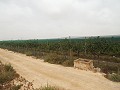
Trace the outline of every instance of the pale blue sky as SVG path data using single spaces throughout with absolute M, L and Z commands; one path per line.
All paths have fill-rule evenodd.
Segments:
M 84 36 L 105 35 L 120 35 L 120 0 L 0 0 L 0 40 L 21 39 L 31 39 L 52 38 L 56 38 L 70 36 Z

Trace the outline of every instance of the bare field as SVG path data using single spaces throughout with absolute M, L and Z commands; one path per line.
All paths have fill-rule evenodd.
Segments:
M 120 83 L 118 83 L 110 81 L 103 77 L 101 73 L 94 73 L 90 71 L 88 71 L 78 70 L 71 67 L 64 67 L 60 65 L 51 64 L 47 63 L 42 60 L 38 59 L 35 59 L 31 57 L 29 57 L 23 54 L 17 53 L 13 53 L 13 52 L 1 49 L 0 50 L 0 61 L 2 61 L 2 63 L 11 63 L 11 64 L 18 73 L 25 78 L 30 81 L 34 80 L 34 87 L 38 88 L 38 87 L 46 85 L 48 82 L 48 84 L 56 86 L 67 89 L 68 90 L 120 90 Z

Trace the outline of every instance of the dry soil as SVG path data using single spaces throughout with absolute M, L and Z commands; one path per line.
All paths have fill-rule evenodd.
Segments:
M 39 87 L 42 85 L 43 86 L 47 84 L 53 85 L 64 88 L 68 90 L 120 90 L 120 83 L 113 82 L 108 80 L 109 79 L 104 78 L 101 73 L 94 73 L 91 71 L 78 70 L 73 68 L 74 67 L 65 67 L 60 65 L 50 64 L 39 59 L 36 59 L 32 57 L 27 56 L 23 54 L 17 53 L 15 53 L 11 51 L 0 49 L 0 61 L 2 61 L 4 63 L 10 63 L 19 74 L 25 78 L 30 81 L 34 80 L 34 87 L 38 88 Z

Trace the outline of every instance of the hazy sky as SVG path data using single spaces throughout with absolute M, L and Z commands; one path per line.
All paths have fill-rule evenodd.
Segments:
M 103 35 L 116 35 L 120 34 L 120 0 L 0 0 L 0 40 L 17 39 L 23 39 L 52 38 L 59 37 L 74 36 Z

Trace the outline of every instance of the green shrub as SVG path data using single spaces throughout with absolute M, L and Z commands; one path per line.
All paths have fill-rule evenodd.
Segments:
M 74 58 L 69 57 L 71 56 L 63 55 L 59 55 L 55 53 L 50 53 L 52 54 L 48 54 L 44 59 L 45 62 L 48 62 L 54 64 L 59 64 L 65 66 L 71 66 L 69 67 L 73 66 L 73 60 L 75 60 L 75 56 Z
M 1 72 L 0 75 L 0 84 L 2 84 L 10 81 L 14 79 L 14 76 L 15 72 L 7 71 L 8 72 L 4 71 L 6 72 Z
M 9 64 L 2 65 L 4 64 L 0 65 L 0 84 L 3 84 L 9 82 L 15 78 L 15 75 L 16 73 L 12 66 Z
M 5 64 L 4 67 L 5 71 L 14 71 L 13 67 L 9 64 Z
M 113 73 L 115 74 L 110 74 L 106 75 L 106 78 L 112 81 L 116 82 L 120 82 L 120 75 L 118 74 L 117 74 Z
M 44 61 L 47 62 L 54 64 L 62 64 L 66 59 L 66 57 L 61 55 L 58 55 L 54 53 L 53 54 L 49 54 L 46 56 Z
M 11 83 L 10 82 L 14 79 L 19 77 L 19 73 L 18 75 L 10 64 L 4 64 L 6 65 L 2 64 L 0 66 L 0 85 L 7 85 L 7 87 L 5 87 L 1 86 L 0 89 L 0 90 L 4 90 L 4 89 L 7 90 L 19 90 L 20 89 L 22 85 L 17 85 L 11 86 Z M 7 89 L 5 89 L 5 88 L 6 88 Z
M 24 53 L 28 56 L 33 56 L 33 55 L 31 51 L 27 51 Z

